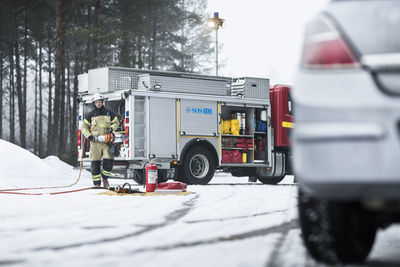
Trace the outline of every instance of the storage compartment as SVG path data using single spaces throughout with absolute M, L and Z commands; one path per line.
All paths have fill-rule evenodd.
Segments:
M 180 104 L 180 110 L 179 114 L 180 122 L 180 136 L 218 136 L 218 113 L 217 102 L 213 101 L 204 101 L 188 99 L 181 99 Z
M 144 158 L 145 156 L 145 140 L 146 142 L 145 135 L 146 137 L 145 129 L 146 131 L 145 122 L 145 98 L 143 97 L 135 96 L 134 99 L 134 118 L 133 122 L 134 128 L 134 134 L 133 138 L 134 144 L 134 157 L 137 158 Z
M 139 76 L 138 81 L 138 90 L 145 91 L 151 91 L 174 92 L 194 94 L 211 95 L 215 95 L 224 96 L 229 95 L 230 91 L 231 81 L 230 79 L 215 77 L 179 77 L 169 76 L 158 74 L 145 74 Z
M 242 153 L 238 150 L 222 150 L 222 162 L 225 163 L 243 163 L 243 158 Z
M 265 164 L 268 160 L 267 154 L 268 150 L 267 144 L 268 140 L 268 109 L 223 105 L 221 108 L 221 124 L 222 132 L 221 141 L 223 158 L 222 159 L 222 163 L 245 163 L 254 164 L 261 163 Z M 236 152 L 236 157 L 234 156 L 232 151 L 240 151 L 241 157 L 241 162 L 239 159 L 238 153 Z M 235 130 L 238 124 L 239 129 Z
M 221 108 L 222 137 L 222 163 L 253 163 L 253 154 L 254 148 L 253 133 L 254 131 L 252 126 L 253 122 L 254 112 L 254 108 L 239 107 L 223 105 Z
M 234 78 L 233 81 L 232 85 L 231 94 L 233 96 L 237 96 L 247 98 L 269 99 L 269 79 L 257 78 L 244 77 L 242 78 Z
M 78 92 L 80 93 L 84 93 L 88 92 L 89 88 L 88 75 L 89 74 L 86 73 L 78 75 Z
M 97 92 L 101 93 L 112 92 L 120 90 L 138 89 L 138 84 L 140 84 L 142 90 L 147 90 L 147 85 L 151 90 L 159 88 L 155 84 L 161 85 L 160 90 L 164 91 L 201 94 L 222 95 L 223 96 L 230 95 L 230 87 L 232 82 L 232 78 L 184 73 L 149 70 L 144 70 L 131 68 L 113 67 L 104 67 L 102 68 L 90 69 L 87 74 L 82 74 L 78 76 L 79 84 L 79 92 L 84 93 L 92 94 Z M 143 78 L 146 85 L 145 87 L 142 80 L 139 83 L 139 76 L 143 76 L 148 78 Z
M 176 147 L 176 100 L 171 98 L 166 98 L 150 97 L 149 104 L 149 127 L 150 131 L 149 150 L 149 156 L 159 158 L 177 158 Z
M 88 71 L 88 93 L 91 94 L 98 92 L 100 93 L 113 92 L 119 90 L 128 90 L 132 88 L 136 87 L 137 81 L 137 76 L 142 73 L 136 71 L 135 69 L 122 68 L 110 67 L 100 68 L 92 69 Z
M 266 162 L 267 158 L 267 144 L 268 140 L 267 135 L 268 119 L 267 110 L 265 109 L 255 109 L 254 118 L 254 127 L 253 125 L 254 133 L 254 141 L 255 145 L 254 162 Z

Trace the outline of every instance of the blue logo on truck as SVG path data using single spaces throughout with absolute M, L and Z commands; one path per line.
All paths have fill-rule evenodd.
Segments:
M 190 114 L 197 114 L 212 115 L 212 109 L 210 108 L 200 108 L 196 107 L 196 108 L 191 107 L 187 107 L 186 110 L 187 113 Z

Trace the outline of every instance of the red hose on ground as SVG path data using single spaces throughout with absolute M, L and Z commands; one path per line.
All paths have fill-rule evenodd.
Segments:
M 47 194 L 52 195 L 68 193 L 76 192 L 86 190 L 92 189 L 92 187 L 85 188 L 73 190 L 56 192 L 48 193 L 24 193 L 16 192 L 14 191 L 34 190 L 49 189 L 66 188 L 71 187 L 75 185 L 79 182 L 81 176 L 83 165 L 83 155 L 84 149 L 87 139 L 85 138 L 82 146 L 81 155 L 81 159 L 79 173 L 77 178 L 76 181 L 69 185 L 59 186 L 38 187 L 22 188 L 2 189 L 0 190 L 0 194 L 8 194 L 29 195 L 45 195 Z
M 0 191 L 0 194 L 9 194 L 26 195 L 52 195 L 63 194 L 77 192 L 86 190 L 93 189 L 92 187 L 88 187 L 86 188 L 82 188 L 74 190 L 62 191 L 57 192 L 43 193 L 25 193 L 21 192 L 7 191 Z

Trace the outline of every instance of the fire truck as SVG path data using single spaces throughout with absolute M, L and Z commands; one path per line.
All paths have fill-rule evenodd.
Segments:
M 248 176 L 251 181 L 258 180 L 265 184 L 277 184 L 288 174 L 292 173 L 290 161 L 291 156 L 289 134 L 293 124 L 292 109 L 289 86 L 277 85 L 270 87 L 269 79 L 247 77 L 235 78 L 171 72 L 115 67 L 104 67 L 90 70 L 86 73 L 79 75 L 79 129 L 81 129 L 85 116 L 94 108 L 89 98 L 96 92 L 103 94 L 106 108 L 116 113 L 120 122 L 114 138 L 117 152 L 113 171 L 123 173 L 125 179 L 132 179 L 142 185 L 145 180 L 145 166 L 151 161 L 158 165 L 158 180 L 163 181 L 171 179 L 191 184 L 207 184 L 213 177 L 216 170 L 229 173 L 239 177 Z M 82 160 L 85 168 L 90 168 L 89 151 L 90 142 L 84 142 L 84 135 L 78 130 L 78 161 Z

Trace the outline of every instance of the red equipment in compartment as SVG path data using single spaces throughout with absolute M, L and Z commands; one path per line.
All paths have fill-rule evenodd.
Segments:
M 223 150 L 222 153 L 222 162 L 225 163 L 242 163 L 242 153 L 237 150 Z

